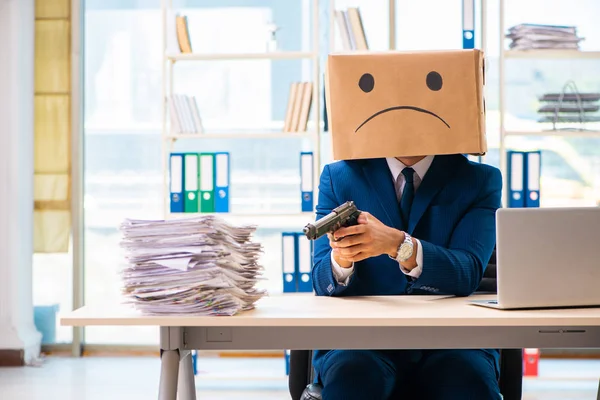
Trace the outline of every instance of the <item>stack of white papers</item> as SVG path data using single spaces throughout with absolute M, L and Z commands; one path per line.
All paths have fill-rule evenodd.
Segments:
M 255 288 L 264 268 L 257 263 L 262 249 L 261 245 L 250 241 L 256 226 L 232 226 L 216 216 L 208 216 L 168 220 L 125 220 L 120 227 L 123 237 L 121 243 L 127 263 L 121 271 L 124 294 L 127 302 L 143 312 L 151 314 L 233 315 L 241 311 L 252 309 L 255 302 L 265 295 L 266 291 Z
M 509 47 L 514 50 L 549 49 L 562 49 L 579 50 L 579 43 L 583 38 L 578 37 L 576 27 L 572 26 L 541 25 L 535 24 L 520 24 L 510 28 L 506 37 L 513 40 Z

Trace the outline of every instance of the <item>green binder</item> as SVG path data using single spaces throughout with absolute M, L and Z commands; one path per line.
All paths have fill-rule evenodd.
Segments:
M 199 197 L 199 157 L 197 153 L 184 153 L 184 194 L 185 198 L 184 205 L 184 212 L 189 213 L 197 213 L 199 210 L 198 195 Z
M 200 161 L 200 176 L 199 180 L 200 186 L 200 199 L 199 203 L 200 207 L 200 212 L 205 213 L 211 213 L 215 211 L 214 200 L 215 192 L 214 188 L 215 164 L 215 160 L 214 153 L 200 153 L 199 157 Z

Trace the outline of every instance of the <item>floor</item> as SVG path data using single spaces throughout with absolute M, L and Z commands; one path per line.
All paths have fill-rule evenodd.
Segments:
M 157 398 L 159 371 L 159 361 L 155 358 L 86 358 L 78 359 L 53 357 L 47 359 L 38 367 L 12 368 L 0 368 L 0 400 L 144 400 Z M 199 360 L 199 369 L 196 384 L 198 391 L 198 400 L 254 400 L 289 399 L 283 359 L 234 359 L 208 358 Z M 595 400 L 600 376 L 600 360 L 541 360 L 538 378 L 526 378 L 524 382 L 524 400 L 558 399 L 563 400 Z

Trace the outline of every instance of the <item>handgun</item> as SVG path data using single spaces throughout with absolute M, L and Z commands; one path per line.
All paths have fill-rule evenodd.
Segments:
M 316 221 L 314 224 L 310 223 L 303 228 L 303 232 L 309 240 L 315 240 L 328 233 L 332 233 L 341 228 L 358 224 L 358 218 L 361 212 L 356 207 L 353 201 L 349 201 L 337 207 L 330 213 L 324 217 Z

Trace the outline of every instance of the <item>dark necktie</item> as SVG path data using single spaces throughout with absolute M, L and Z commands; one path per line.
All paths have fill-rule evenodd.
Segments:
M 405 184 L 402 193 L 400 204 L 401 211 L 403 220 L 406 225 L 408 225 L 410 212 L 414 196 L 414 171 L 411 167 L 406 167 L 401 171 L 405 178 Z

